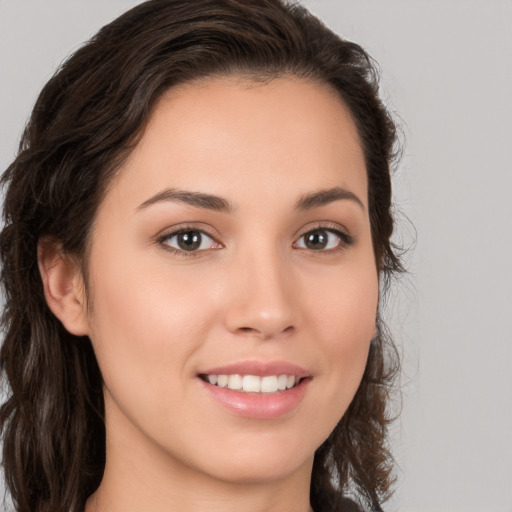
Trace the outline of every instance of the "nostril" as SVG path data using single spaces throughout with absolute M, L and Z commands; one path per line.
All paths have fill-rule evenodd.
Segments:
M 240 327 L 236 330 L 239 334 L 248 335 L 255 335 L 260 336 L 264 338 L 267 338 L 284 334 L 291 334 L 294 330 L 294 326 L 290 325 L 279 332 L 280 331 L 274 332 L 266 332 L 265 329 L 259 329 L 252 327 Z

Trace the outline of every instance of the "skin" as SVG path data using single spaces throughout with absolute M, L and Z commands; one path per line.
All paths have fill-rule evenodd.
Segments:
M 231 76 L 189 84 L 168 91 L 157 105 L 142 138 L 110 186 L 99 209 L 91 235 L 87 297 L 79 267 L 57 251 L 40 247 L 40 266 L 49 305 L 70 332 L 90 336 L 105 382 L 107 457 L 104 478 L 97 492 L 88 500 L 86 511 L 194 511 L 305 512 L 309 510 L 309 489 L 314 451 L 326 438 L 348 408 L 361 379 L 375 327 L 378 293 L 378 277 L 373 254 L 368 213 L 366 170 L 356 128 L 345 106 L 329 87 L 293 78 L 279 78 L 262 85 Z M 210 398 L 197 374 L 203 370 L 244 360 L 292 362 L 308 370 L 310 378 L 304 399 L 293 410 L 275 419 L 243 418 Z M 218 196 L 231 203 L 231 211 L 214 211 L 171 199 L 146 202 L 169 188 Z M 358 197 L 333 200 L 305 209 L 296 209 L 301 197 L 337 186 Z M 177 237 L 162 238 L 183 227 L 206 232 L 200 250 L 175 252 Z M 307 248 L 304 235 L 320 228 L 328 239 L 328 248 Z M 339 230 L 353 238 L 349 244 L 331 230 Z

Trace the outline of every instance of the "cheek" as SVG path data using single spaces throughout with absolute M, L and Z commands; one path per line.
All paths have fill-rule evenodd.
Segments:
M 348 266 L 340 271 L 324 277 L 322 284 L 316 287 L 316 292 L 311 298 L 309 306 L 312 315 L 318 319 L 317 324 L 323 334 L 322 338 L 329 340 L 333 347 L 357 350 L 362 339 L 368 341 L 374 336 L 379 293 L 377 272 L 371 259 L 368 264 Z
M 211 302 L 202 300 L 205 291 L 199 282 L 190 283 L 185 277 L 171 276 L 165 266 L 146 265 L 141 262 L 131 262 L 127 258 L 110 261 L 104 257 L 100 265 L 95 266 L 96 273 L 91 276 L 91 289 L 93 293 L 93 306 L 90 317 L 91 337 L 107 389 L 134 394 L 143 393 L 142 389 L 135 389 L 145 382 L 145 401 L 151 396 L 158 396 L 157 390 L 166 391 L 189 370 L 190 356 L 200 345 L 214 315 Z
M 373 266 L 368 265 L 360 268 L 354 267 L 337 281 L 332 280 L 323 295 L 317 297 L 313 307 L 316 313 L 321 351 L 323 355 L 321 373 L 327 376 L 325 388 L 332 404 L 340 404 L 334 414 L 336 422 L 340 419 L 353 397 L 358 387 L 365 369 L 371 339 L 375 336 L 376 321 L 378 301 L 378 278 Z

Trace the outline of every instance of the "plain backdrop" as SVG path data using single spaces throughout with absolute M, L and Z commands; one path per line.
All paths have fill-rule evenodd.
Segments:
M 395 285 L 388 302 L 387 313 L 404 359 L 402 416 L 393 428 L 393 448 L 397 461 L 398 488 L 386 511 L 423 512 L 512 512 L 512 203 L 512 0 L 304 0 L 304 4 L 341 35 L 362 44 L 382 66 L 383 99 L 399 117 L 406 141 L 403 159 L 395 179 L 396 201 L 402 214 L 397 237 L 409 246 L 415 237 L 417 242 L 407 257 L 410 276 Z M 0 169 L 4 169 L 13 158 L 22 129 L 38 92 L 61 61 L 101 26 L 138 2 L 129 0 L 0 0 Z

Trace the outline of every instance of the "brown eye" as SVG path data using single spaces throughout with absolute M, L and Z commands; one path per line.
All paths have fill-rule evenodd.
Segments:
M 324 230 L 319 230 L 317 231 L 311 232 L 304 235 L 304 242 L 305 246 L 309 249 L 316 250 L 322 250 L 326 248 L 328 244 L 329 240 L 329 234 Z
M 161 242 L 173 249 L 186 252 L 196 252 L 208 249 L 214 248 L 216 245 L 215 241 L 207 234 L 199 230 L 181 230 L 181 231 L 167 235 Z
M 328 251 L 334 249 L 341 248 L 352 243 L 352 238 L 347 234 L 337 230 L 331 229 L 321 228 L 309 231 L 300 237 L 298 241 L 294 245 L 299 248 L 314 251 Z
M 177 243 L 180 249 L 188 251 L 193 251 L 198 249 L 201 245 L 202 237 L 201 233 L 197 232 L 189 231 L 190 232 L 185 232 L 177 235 Z

